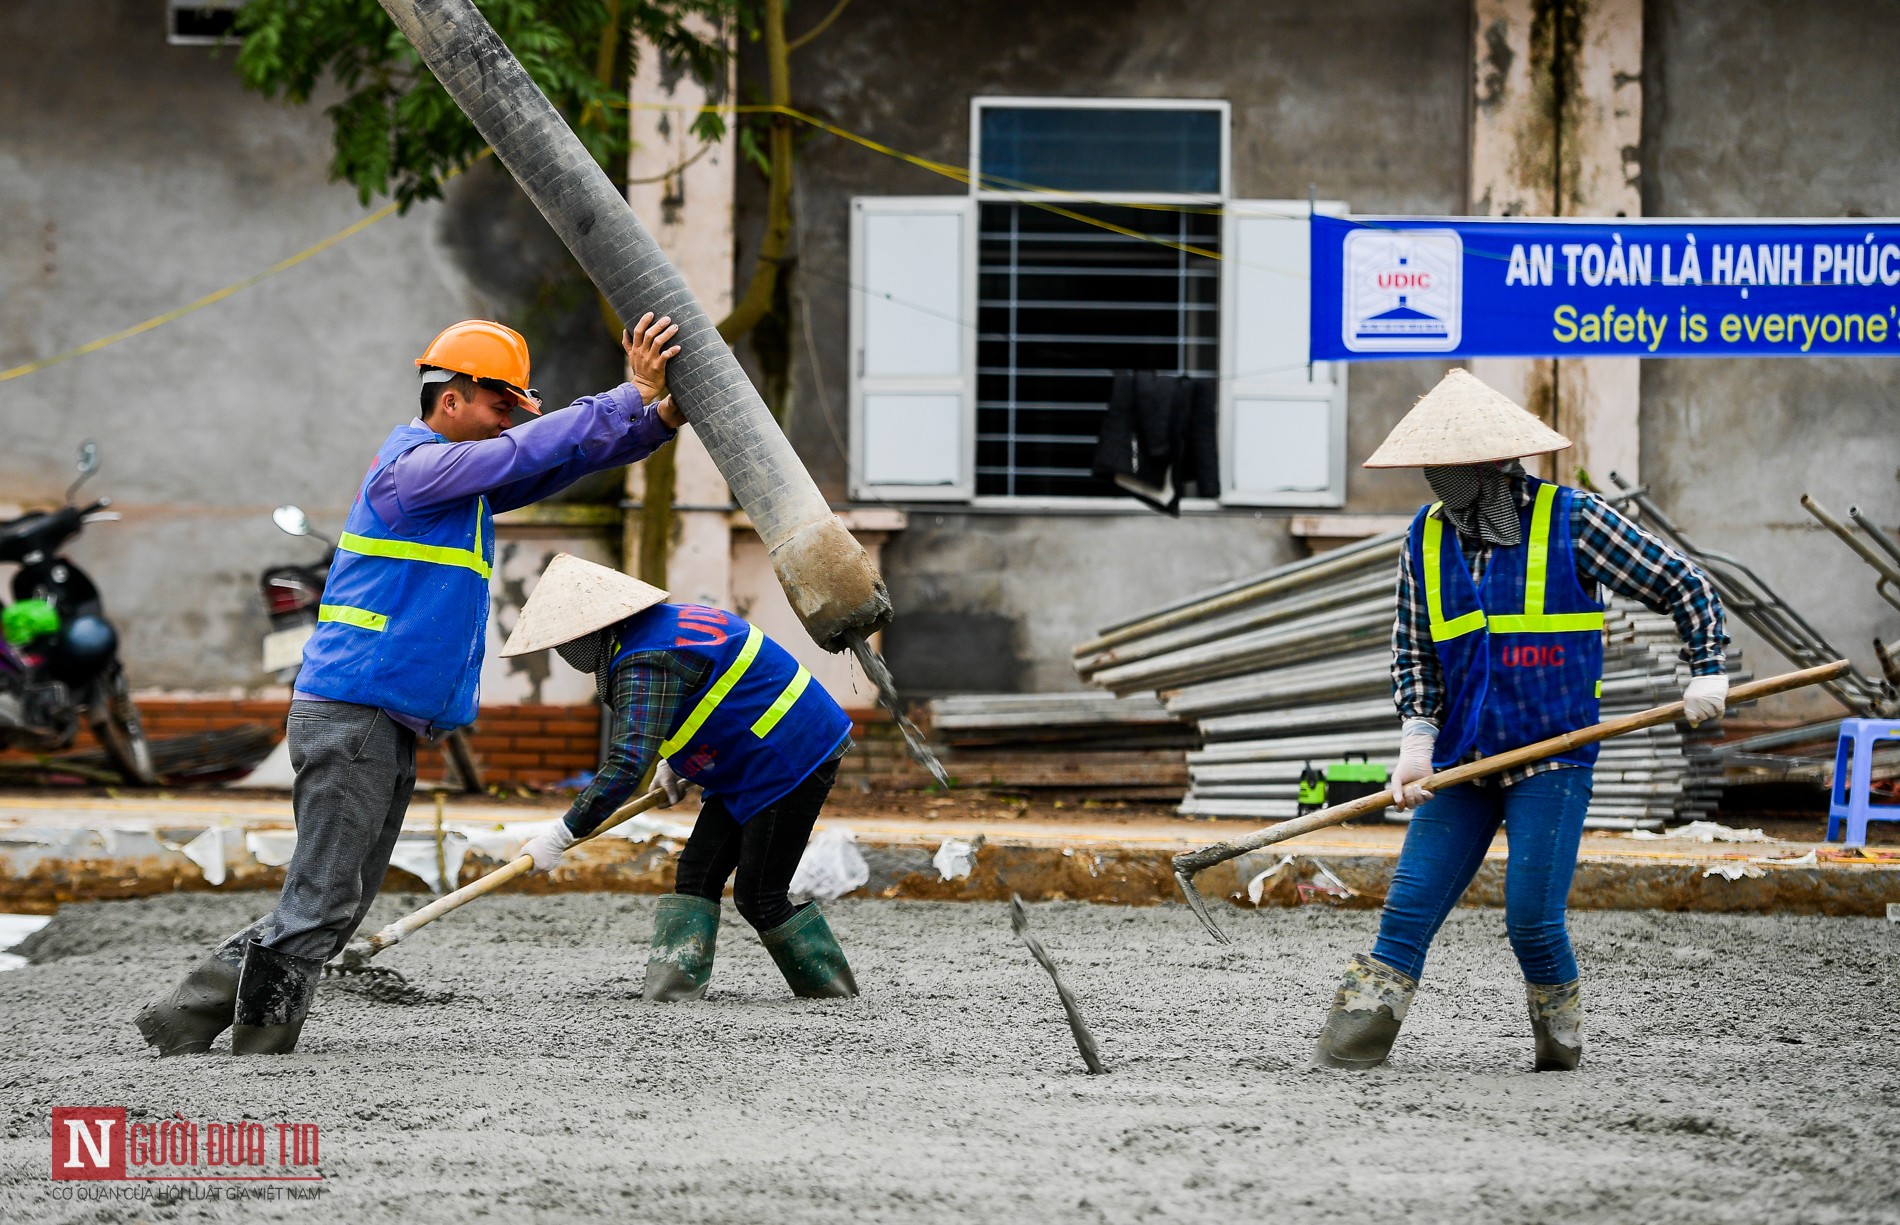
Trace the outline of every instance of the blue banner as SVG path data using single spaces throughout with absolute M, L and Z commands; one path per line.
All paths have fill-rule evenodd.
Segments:
M 1311 233 L 1311 360 L 1322 361 L 1490 356 L 1566 357 L 1900 356 L 1900 226 L 1890 222 L 1738 222 L 1626 219 L 1578 221 L 1443 218 L 1314 218 Z

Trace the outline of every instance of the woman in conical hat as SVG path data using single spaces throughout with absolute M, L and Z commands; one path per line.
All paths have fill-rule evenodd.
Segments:
M 732 879 L 737 910 L 754 927 L 795 994 L 808 997 L 855 996 L 858 990 L 846 957 L 816 904 L 791 905 L 788 888 L 843 756 L 852 746 L 850 717 L 790 654 L 741 617 L 712 607 L 666 603 L 667 593 L 614 570 L 563 553 L 549 563 L 500 655 L 515 656 L 552 648 L 570 665 L 591 675 L 612 722 L 607 762 L 567 813 L 524 846 L 539 871 L 553 870 L 576 840 L 587 836 L 630 795 L 649 766 L 657 762 L 655 781 L 675 804 L 692 784 L 704 790 L 700 814 L 676 865 L 675 892 L 658 902 L 643 996 L 656 1001 L 699 999 L 710 981 L 723 889 Z
M 1716 592 L 1701 570 L 1588 493 L 1540 481 L 1525 473 L 1518 458 L 1568 449 L 1570 441 L 1463 369 L 1454 369 L 1402 419 L 1364 467 L 1421 469 L 1436 498 L 1415 516 L 1402 554 L 1393 642 L 1395 698 L 1403 725 L 1400 757 L 1392 777 L 1393 803 L 1413 813 L 1372 951 L 1352 958 L 1317 1043 L 1316 1063 L 1359 1069 L 1382 1063 L 1397 1037 L 1438 928 L 1476 872 L 1500 825 L 1507 834 L 1506 915 L 1508 934 L 1526 982 L 1536 1070 L 1570 1070 L 1580 1061 L 1582 1010 L 1578 971 L 1565 926 L 1565 907 L 1592 787 L 1594 745 L 1433 795 L 1418 785 L 1435 771 L 1572 731 L 1598 721 L 1605 587 L 1675 619 L 1692 675 L 1683 697 L 1690 722 L 1720 717 L 1726 693 L 1724 616 Z

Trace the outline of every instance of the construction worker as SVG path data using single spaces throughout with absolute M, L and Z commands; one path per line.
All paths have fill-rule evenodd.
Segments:
M 1525 980 L 1537 1071 L 1574 1069 L 1581 1058 L 1583 1013 L 1577 965 L 1565 927 L 1566 903 L 1592 787 L 1594 744 L 1433 795 L 1419 785 L 1436 771 L 1573 731 L 1597 722 L 1602 670 L 1603 586 L 1674 618 L 1691 675 L 1684 693 L 1686 717 L 1692 724 L 1721 716 L 1726 696 L 1724 616 L 1715 589 L 1698 568 L 1588 493 L 1534 479 L 1517 458 L 1566 449 L 1571 442 L 1464 370 L 1454 369 L 1402 419 L 1364 467 L 1419 467 L 1439 500 L 1417 512 L 1402 552 L 1393 643 L 1395 698 L 1403 725 L 1400 756 L 1391 780 L 1393 804 L 1413 811 L 1372 952 L 1352 958 L 1319 1037 L 1315 1061 L 1322 1066 L 1364 1069 L 1384 1062 L 1415 993 L 1432 938 L 1482 862 L 1501 824 L 1508 840 L 1505 925 Z
M 442 331 L 420 358 L 420 415 L 393 430 L 372 461 L 345 523 L 289 711 L 287 736 L 293 768 L 297 844 L 276 909 L 223 942 L 169 994 L 144 1007 L 135 1019 L 141 1034 L 163 1054 L 204 1052 L 226 1027 L 233 1027 L 233 1053 L 283 1053 L 295 1049 L 324 962 L 346 945 L 378 893 L 415 784 L 415 744 L 473 722 L 486 632 L 496 513 L 532 503 L 591 473 L 640 460 L 671 438 L 685 420 L 664 393 L 675 327 L 649 314 L 621 338 L 632 381 L 545 417 L 529 382 L 529 350 L 521 335 L 498 323 L 470 319 Z M 531 418 L 510 429 L 515 409 Z
M 537 870 L 553 870 L 577 839 L 587 836 L 632 793 L 651 764 L 671 806 L 695 783 L 704 790 L 701 811 L 677 864 L 674 892 L 658 902 L 643 995 L 651 1001 L 699 1000 L 710 982 L 723 889 L 733 877 L 737 910 L 754 928 L 793 991 L 801 997 L 856 996 L 856 982 L 842 950 L 816 904 L 792 905 L 788 888 L 851 740 L 849 716 L 786 650 L 736 615 L 713 607 L 665 603 L 667 593 L 613 570 L 562 554 L 550 563 L 500 654 L 512 657 L 552 647 L 567 663 L 590 675 L 613 720 L 608 761 L 566 814 L 525 844 Z

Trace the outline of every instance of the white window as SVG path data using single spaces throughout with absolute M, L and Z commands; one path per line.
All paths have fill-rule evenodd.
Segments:
M 903 501 L 951 500 L 1073 507 L 1127 502 L 1115 485 L 1091 472 L 1116 371 L 1145 371 L 1210 380 L 1218 391 L 1217 461 L 1189 485 L 1190 505 L 1338 505 L 1344 494 L 1344 370 L 1306 363 L 1308 203 L 1229 199 L 1229 112 L 1225 102 L 979 98 L 972 103 L 971 197 L 857 198 L 852 211 L 852 492 L 858 497 Z

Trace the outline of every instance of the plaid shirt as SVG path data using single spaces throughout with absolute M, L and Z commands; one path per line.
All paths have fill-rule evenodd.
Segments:
M 1687 559 L 1621 516 L 1594 494 L 1572 490 L 1570 523 L 1578 578 L 1586 593 L 1597 596 L 1600 585 L 1673 619 L 1685 644 L 1682 654 L 1694 676 L 1723 673 L 1727 638 L 1721 601 L 1707 576 Z M 1409 536 L 1401 553 L 1396 619 L 1392 638 L 1394 697 L 1401 719 L 1422 719 L 1442 726 L 1447 695 L 1437 653 L 1431 641 L 1428 608 L 1412 564 Z M 1475 583 L 1480 583 L 1494 547 L 1459 535 L 1459 545 Z M 1545 761 L 1508 771 L 1497 777 L 1504 786 L 1564 764 Z M 1531 506 L 1532 486 L 1522 479 L 1513 481 L 1513 492 L 1520 508 Z
M 574 802 L 566 818 L 570 831 L 580 838 L 586 836 L 629 799 L 659 755 L 659 746 L 676 723 L 679 711 L 689 695 L 704 688 L 712 671 L 710 664 L 677 652 L 657 650 L 633 653 L 616 668 L 612 679 L 613 709 L 607 759 L 588 788 Z
M 612 678 L 613 710 L 607 759 L 588 788 L 575 800 L 566 817 L 568 827 L 578 838 L 587 836 L 629 799 L 659 755 L 659 746 L 679 721 L 678 715 L 687 700 L 705 689 L 712 675 L 712 664 L 675 651 L 653 650 L 630 654 L 616 669 Z M 847 735 L 831 756 L 842 757 L 855 743 Z

